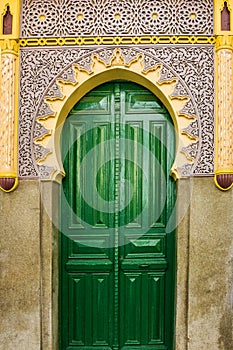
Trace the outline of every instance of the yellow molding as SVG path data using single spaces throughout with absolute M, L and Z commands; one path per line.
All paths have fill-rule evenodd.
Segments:
M 0 117 L 1 121 L 6 128 L 8 127 L 7 123 L 14 126 L 8 130 L 11 141 L 9 145 L 11 154 L 11 160 L 3 153 L 0 176 L 2 178 L 14 178 L 15 180 L 14 186 L 9 190 L 5 190 L 0 185 L 0 189 L 6 192 L 12 192 L 18 185 L 18 110 L 18 99 L 19 77 L 19 53 L 20 45 L 19 41 L 20 29 L 20 0 L 1 0 L 0 5 L 0 46 L 1 60 L 0 73 L 1 81 L 0 81 L 2 93 L 0 97 L 0 100 L 2 111 L 6 110 Z M 3 34 L 3 18 L 7 10 L 8 6 L 12 17 L 12 34 Z M 0 142 L 5 144 L 10 140 L 2 133 Z M 5 109 L 8 97 L 9 96 L 10 105 L 7 105 L 7 109 Z M 6 76 L 6 69 L 8 73 Z
M 233 50 L 233 35 L 219 35 L 217 36 L 216 37 L 215 45 L 216 51 L 223 49 L 226 49 Z
M 230 168 L 223 168 L 215 170 L 215 174 L 217 175 L 226 174 L 233 174 L 233 168 L 229 169 Z
M 215 44 L 215 36 L 190 36 L 185 36 L 124 36 L 119 36 L 99 37 L 101 36 L 93 37 L 72 37 L 58 38 L 54 37 L 46 38 L 20 38 L 20 47 L 34 47 L 57 46 L 73 46 L 75 45 L 80 46 L 91 45 L 89 46 L 98 45 L 136 45 L 154 44 L 152 45 L 161 44 Z
M 9 190 L 4 190 L 0 185 L 0 189 L 6 192 L 12 192 L 18 185 L 18 180 L 17 176 L 18 170 L 18 99 L 19 77 L 19 58 L 18 54 L 19 50 L 19 44 L 17 40 L 13 39 L 7 39 L 5 40 L 0 40 L 1 63 L 0 68 L 0 79 L 1 77 L 0 85 L 1 89 L 0 102 L 1 115 L 0 116 L 1 127 L 4 131 L 0 135 L 0 141 L 4 146 L 8 145 L 10 156 L 6 155 L 4 151 L 2 153 L 2 157 L 0 167 L 0 178 L 14 178 L 15 180 L 14 186 Z M 6 128 L 8 130 L 8 134 L 3 133 Z
M 0 178 L 15 178 L 17 177 L 17 173 L 12 171 L 6 172 L 2 172 L 1 170 L 0 174 Z
M 19 40 L 13 39 L 0 39 L 0 46 L 2 54 L 4 54 L 9 53 L 17 56 L 19 53 L 20 45 Z
M 215 126 L 215 173 L 220 170 L 224 173 L 225 169 L 227 171 L 233 167 L 233 158 L 230 162 L 230 157 L 232 157 L 233 130 L 232 127 L 233 124 L 231 112 L 233 104 L 233 88 L 232 90 L 233 82 L 232 77 L 233 59 L 233 50 L 223 48 L 216 50 L 215 57 L 215 99 L 216 97 L 215 109 L 216 119 Z
M 50 108 L 54 113 L 47 118 L 41 119 L 38 114 L 37 119 L 46 129 L 50 130 L 51 134 L 45 136 L 43 140 L 34 139 L 34 142 L 40 144 L 50 151 L 43 160 L 37 160 L 38 165 L 52 166 L 54 170 L 51 175 L 51 179 L 60 182 L 64 176 L 64 172 L 60 154 L 60 135 L 63 123 L 75 103 L 96 86 L 115 79 L 125 79 L 138 83 L 147 88 L 157 96 L 167 108 L 173 120 L 176 131 L 176 157 L 170 174 L 176 179 L 180 177 L 178 168 L 188 163 L 192 163 L 182 151 L 183 146 L 189 146 L 193 141 L 186 135 L 182 134 L 183 121 L 179 117 L 179 111 L 183 109 L 188 99 L 180 99 L 179 96 L 173 97 L 174 90 L 178 79 L 160 82 L 160 78 L 162 66 L 158 65 L 152 69 L 144 71 L 143 54 L 138 54 L 136 58 L 126 63 L 124 57 L 121 52 L 121 48 L 116 48 L 112 59 L 108 65 L 98 54 L 92 55 L 92 68 L 91 72 L 81 69 L 74 65 L 73 68 L 76 72 L 76 80 L 77 84 L 70 84 L 60 81 L 59 83 L 63 96 L 62 100 L 59 98 L 48 101 L 45 97 L 45 102 L 49 103 Z
M 233 103 L 233 77 L 232 73 L 233 63 L 233 31 L 218 31 L 219 28 L 215 28 L 216 32 L 222 34 L 216 36 L 215 55 L 215 94 L 216 98 L 215 109 L 216 116 L 215 129 L 215 172 L 214 181 L 216 186 L 221 190 L 226 191 L 233 187 L 233 183 L 227 188 L 222 188 L 217 181 L 217 176 L 223 174 L 233 174 L 233 161 L 232 157 L 233 137 L 233 131 L 232 127 L 233 123 L 231 114 Z M 233 25 L 233 19 L 232 15 L 233 5 L 233 0 L 228 2 L 228 7 L 231 12 L 231 30 Z M 223 8 L 224 2 L 218 1 L 218 11 L 220 11 L 219 22 L 221 18 L 221 11 L 220 2 Z M 215 25 L 217 26 L 221 26 L 220 22 Z
M 231 113 L 233 101 L 232 80 L 233 46 L 233 0 L 214 0 L 214 22 L 215 24 L 214 29 L 216 37 L 215 48 L 215 84 L 216 100 L 215 145 L 216 143 L 215 152 L 215 172 L 214 181 L 216 186 L 221 190 L 226 191 L 233 187 L 233 183 L 227 188 L 222 188 L 217 181 L 217 176 L 223 174 L 233 174 L 233 163 L 230 158 L 232 153 L 232 117 Z M 225 2 L 230 13 L 230 30 L 222 30 L 221 15 Z

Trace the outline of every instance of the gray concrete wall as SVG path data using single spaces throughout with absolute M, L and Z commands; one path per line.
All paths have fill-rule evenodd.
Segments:
M 54 187 L 48 183 L 40 187 L 39 181 L 21 181 L 17 190 L 8 194 L 0 192 L 0 310 L 0 350 L 7 350 L 41 350 L 55 350 L 57 345 L 57 234 L 50 220 L 51 212 L 57 212 L 58 198 L 53 199 Z M 233 350 L 232 334 L 233 262 L 233 191 L 221 192 L 215 186 L 212 177 L 178 181 L 179 213 L 183 213 L 179 223 L 177 238 L 178 257 L 177 294 L 177 337 L 176 350 Z M 43 208 L 42 203 L 46 203 L 47 210 Z M 49 207 L 50 214 L 46 213 Z
M 217 189 L 214 184 L 212 178 L 196 178 L 193 182 L 192 195 L 190 211 L 189 261 L 188 292 L 188 350 L 233 350 L 233 322 L 232 301 L 233 295 L 233 191 L 223 192 Z
M 32 350 L 36 350 L 40 349 L 40 275 L 40 268 L 41 264 L 40 255 L 40 199 L 39 186 L 37 181 L 20 181 L 18 189 L 11 193 L 4 193 L 0 190 L 0 350 L 24 350 L 28 349 Z

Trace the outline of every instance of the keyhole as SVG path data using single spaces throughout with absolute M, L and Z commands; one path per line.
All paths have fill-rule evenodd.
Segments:
M 221 12 L 221 30 L 225 31 L 229 31 L 230 29 L 230 12 L 227 5 L 227 2 L 224 2 L 224 7 L 222 11 Z
M 3 17 L 3 34 L 12 34 L 12 17 L 13 17 L 10 12 L 10 8 L 11 7 L 7 6 L 7 10 L 4 16 Z

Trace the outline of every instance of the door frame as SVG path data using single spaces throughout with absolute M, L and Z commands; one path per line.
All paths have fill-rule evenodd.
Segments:
M 41 268 L 41 313 L 41 349 L 58 350 L 58 287 L 59 265 L 59 249 L 58 238 L 59 232 L 57 222 L 58 224 L 60 184 L 54 181 L 40 181 L 41 205 L 41 233 L 40 244 L 41 248 L 40 252 Z M 184 202 L 190 202 L 190 183 L 188 179 L 180 179 L 177 183 L 177 212 L 185 213 L 177 226 L 176 233 L 177 264 L 175 294 L 175 350 L 186 350 L 188 342 L 188 311 L 189 289 L 189 234 L 190 228 L 189 224 L 190 210 L 189 208 L 184 212 Z
M 41 203 L 41 340 L 42 348 L 54 350 L 58 349 L 58 259 L 59 255 L 58 248 L 58 219 L 59 209 L 58 205 L 60 189 L 61 178 L 63 174 L 60 172 L 53 177 L 40 181 Z M 190 184 L 189 179 L 181 178 L 177 183 L 177 197 L 176 204 L 178 213 L 180 212 L 184 213 L 183 218 L 178 223 L 176 231 L 177 265 L 175 303 L 175 349 L 186 350 L 188 334 L 187 332 L 188 318 L 188 297 L 189 253 L 189 208 L 183 208 L 185 202 L 190 203 Z M 83 96 L 98 85 L 112 80 L 121 79 L 128 80 L 142 85 L 161 99 L 161 91 L 158 95 L 159 88 L 145 77 L 142 78 L 139 74 L 127 70 L 122 68 L 114 68 L 91 78 L 76 91 L 74 91 L 64 105 L 60 107 L 60 112 L 56 122 L 55 133 L 52 141 L 55 146 L 54 150 L 56 158 L 55 162 L 59 163 L 60 155 L 60 137 L 61 129 L 66 117 L 69 113 L 75 103 Z M 180 128 L 178 124 L 176 114 L 168 99 L 169 95 L 163 93 L 162 101 L 172 118 L 177 134 L 177 138 L 179 138 Z
M 166 257 L 164 256 L 170 267 L 166 273 L 164 268 L 164 271 L 166 283 L 171 287 L 166 286 L 165 291 L 166 299 L 165 306 L 166 310 L 164 316 L 166 321 L 164 321 L 164 341 L 169 342 L 169 348 L 174 349 L 172 344 L 174 344 L 175 314 L 175 293 L 174 293 L 176 282 L 176 239 L 176 230 L 174 226 L 171 233 L 165 231 L 159 231 L 154 226 L 153 233 L 154 231 L 158 234 L 161 232 L 166 236 L 166 245 L 167 247 L 166 252 Z M 149 122 L 156 122 L 158 117 L 164 124 L 166 122 L 166 133 L 170 129 L 170 133 L 173 135 L 170 140 L 170 137 L 163 140 L 165 147 L 169 149 L 172 153 L 172 159 L 169 151 L 166 152 L 165 163 L 162 169 L 166 171 L 167 186 L 166 193 L 166 200 L 167 206 L 166 213 L 170 212 L 167 217 L 166 224 L 167 225 L 173 213 L 173 207 L 175 207 L 176 197 L 176 192 L 174 186 L 174 179 L 173 182 L 169 175 L 170 167 L 173 163 L 173 160 L 175 156 L 175 134 L 174 130 L 171 125 L 174 125 L 168 112 L 163 105 L 159 107 L 157 111 L 149 109 L 145 109 L 145 113 L 150 116 Z M 138 84 L 134 83 L 124 80 L 114 80 L 107 83 L 108 88 L 106 88 L 106 84 L 102 84 L 92 89 L 90 92 L 77 102 L 77 105 L 85 96 L 89 96 L 90 93 L 97 94 L 102 92 L 103 95 L 102 89 L 113 96 L 115 90 L 114 86 L 118 86 L 119 91 L 121 91 L 120 96 L 126 98 L 125 91 L 129 93 L 129 92 L 134 93 L 138 91 L 143 91 L 151 94 L 156 99 L 155 95 L 154 95 L 147 89 Z M 68 322 L 63 324 L 63 315 L 64 318 L 68 317 L 67 308 L 62 306 L 64 300 L 60 298 L 60 305 L 59 307 L 60 311 L 59 316 L 60 322 L 60 343 L 62 344 L 66 341 L 68 334 Z M 89 109 L 86 113 L 81 109 L 84 112 L 78 112 L 79 110 L 76 106 L 72 109 L 66 121 L 67 123 L 71 118 L 72 122 L 67 124 L 66 126 L 71 125 L 75 125 L 77 124 L 72 124 L 79 120 L 77 115 L 80 115 L 82 122 L 88 123 L 88 119 L 92 120 Z M 59 221 L 61 226 L 59 248 L 59 255 L 60 257 L 67 254 L 67 248 L 63 248 L 62 242 L 64 243 L 64 247 L 66 247 L 66 240 L 63 240 L 63 235 L 66 236 L 69 225 L 64 218 L 66 224 L 63 227 L 63 211 L 60 211 Z M 67 262 L 68 257 L 65 258 L 67 259 L 61 258 L 59 267 L 60 271 L 59 275 L 60 279 L 59 283 L 60 287 L 60 292 L 64 291 L 64 294 L 68 293 L 67 288 L 67 282 L 68 273 L 64 271 L 65 261 Z M 144 113 L 142 108 L 140 111 L 134 110 L 134 113 L 130 110 L 132 112 L 127 112 L 124 108 L 121 109 L 122 117 L 128 118 L 131 113 L 136 115 L 140 116 L 140 121 L 144 119 L 143 115 Z M 106 120 L 106 115 L 111 118 L 115 118 L 115 113 L 113 113 L 112 108 L 109 108 L 108 112 L 103 113 L 99 112 L 102 117 L 105 122 Z M 61 142 L 61 153 L 63 153 L 63 146 L 66 150 L 66 144 L 68 146 L 71 135 L 67 137 L 70 134 L 65 134 L 66 136 L 65 141 Z M 64 206 L 62 198 L 65 196 L 62 193 L 63 191 L 61 187 L 60 209 Z M 69 160 L 69 166 L 67 169 L 67 174 L 69 174 L 73 167 Z M 69 304 L 67 295 L 65 295 L 66 302 L 66 306 Z M 158 273 L 158 270 L 152 270 L 146 272 L 150 273 L 154 272 Z M 70 185 L 66 184 L 66 191 L 70 189 Z M 111 100 L 111 106 L 114 106 L 113 100 Z M 160 313 L 160 316 L 163 320 L 163 313 Z M 171 314 L 168 318 L 168 310 Z M 63 332 L 63 326 L 66 330 L 67 331 Z M 157 255 L 155 261 L 159 259 Z M 118 95 L 117 100 L 121 98 Z M 64 202 L 66 203 L 66 199 L 64 197 Z M 172 291 L 172 295 L 170 295 L 170 291 Z M 78 156 L 74 159 L 79 159 Z M 148 230 L 151 229 L 149 225 Z M 172 321 L 170 316 L 172 315 Z M 64 325 L 61 327 L 61 323 Z M 93 114 L 91 113 L 91 114 L 93 118 Z M 67 175 L 69 180 L 69 175 Z M 171 242 L 173 242 L 171 247 Z M 135 261 L 136 265 L 138 263 Z M 78 271 L 75 270 L 77 274 Z M 94 119 L 95 121 L 98 119 Z M 103 119 L 99 120 L 99 122 Z M 69 231 L 71 234 L 73 233 Z M 81 273 L 80 269 L 79 273 Z
M 152 55 L 143 53 L 139 50 L 135 48 L 131 49 L 130 58 L 125 55 L 124 48 L 115 48 L 111 54 L 111 58 L 107 59 L 105 49 L 96 50 L 94 53 L 89 53 L 84 59 L 89 63 L 83 67 L 83 62 L 72 64 L 65 68 L 73 72 L 74 77 L 70 80 L 64 80 L 61 75 L 54 80 L 52 85 L 45 92 L 38 109 L 35 120 L 47 129 L 49 127 L 48 131 L 40 137 L 35 136 L 34 141 L 42 147 L 46 152 L 45 156 L 41 160 L 41 155 L 34 149 L 34 159 L 38 166 L 38 172 L 43 179 L 49 179 L 61 182 L 63 177 L 65 176 L 60 153 L 60 137 L 62 126 L 69 112 L 78 100 L 95 87 L 109 81 L 121 79 L 140 84 L 149 90 L 160 99 L 167 109 L 173 121 L 174 126 L 176 130 L 176 155 L 173 166 L 171 168 L 171 173 L 175 180 L 183 176 L 191 176 L 193 167 L 198 161 L 200 147 L 199 136 L 191 137 L 185 128 L 195 119 L 199 128 L 201 129 L 199 116 L 195 102 L 191 93 L 185 83 L 173 70 L 162 61 L 155 60 Z M 194 156 L 190 156 L 189 150 L 191 147 L 198 148 Z M 33 134 L 37 135 L 36 129 L 37 123 L 33 124 Z M 57 92 L 51 94 L 51 89 Z M 45 106 L 49 107 L 44 111 Z

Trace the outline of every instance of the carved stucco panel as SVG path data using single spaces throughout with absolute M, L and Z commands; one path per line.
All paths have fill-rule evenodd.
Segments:
M 154 64 L 150 68 L 146 70 L 144 65 L 146 54 L 138 49 L 132 48 L 115 48 L 107 49 L 103 48 L 96 51 L 91 57 L 92 62 L 91 67 L 91 76 L 108 71 L 108 69 L 124 67 L 124 73 L 126 68 L 144 78 L 157 87 L 157 92 L 165 96 L 165 104 L 167 102 L 171 109 L 177 130 L 178 139 L 176 158 L 171 171 L 176 178 L 183 175 L 182 170 L 183 166 L 188 163 L 196 164 L 195 162 L 200 144 L 197 139 L 195 143 L 184 133 L 182 133 L 182 123 L 179 117 L 184 117 L 189 120 L 190 116 L 183 113 L 180 116 L 179 111 L 183 111 L 185 104 L 189 101 L 192 105 L 195 112 L 191 117 L 199 123 L 198 112 L 195 107 L 195 103 L 187 87 L 173 71 L 172 78 L 161 81 L 160 74 L 162 67 L 166 67 L 166 70 L 173 70 L 169 66 L 157 59 L 154 59 Z M 90 79 L 89 64 L 86 70 L 82 63 L 82 67 L 79 66 L 79 60 L 63 71 L 57 78 L 44 94 L 44 99 L 41 103 L 47 102 L 49 106 L 54 112 L 54 118 L 49 114 L 46 121 L 43 111 L 42 124 L 51 126 L 49 131 L 38 136 L 38 131 L 33 135 L 34 143 L 34 156 L 37 160 L 38 165 L 42 164 L 49 166 L 54 165 L 54 174 L 49 175 L 55 179 L 60 178 L 63 173 L 63 167 L 59 158 L 60 149 L 56 149 L 57 146 L 55 140 L 56 125 L 60 124 L 61 120 L 59 118 L 64 118 L 63 115 L 60 117 L 61 112 L 65 104 L 69 104 L 69 99 L 77 89 L 75 85 L 79 86 Z M 40 159 L 38 153 L 41 154 L 41 149 L 35 150 L 38 143 L 51 149 L 51 156 L 49 160 Z M 41 122 L 40 116 L 37 112 L 36 123 Z M 70 76 L 70 83 L 67 79 L 67 72 L 73 72 Z M 74 87 L 65 88 L 66 83 Z M 112 78 L 114 71 L 108 76 Z M 76 84 L 72 79 L 76 76 Z M 119 77 L 122 71 L 118 71 Z M 56 121 L 51 121 L 51 118 Z
M 202 144 L 196 165 L 192 172 L 195 174 L 213 174 L 214 170 L 214 47 L 212 46 L 195 47 L 191 46 L 171 48 L 173 47 L 155 48 L 146 49 L 146 51 L 156 56 L 173 68 L 186 84 L 189 88 L 194 98 L 200 117 L 200 133 L 201 133 L 200 137 Z M 197 135 L 197 126 L 195 122 L 188 126 L 189 133 L 193 135 Z M 194 113 L 193 106 L 189 103 L 187 103 L 183 111 L 191 115 Z M 184 132 L 188 130 L 185 128 Z
M 184 0 L 110 0 L 81 0 L 77 1 L 69 0 L 22 0 L 22 20 L 21 37 L 70 37 L 74 36 L 139 35 L 213 35 L 213 0 L 194 0 L 190 1 Z
M 19 176 L 24 177 L 38 177 L 38 172 L 32 154 L 33 139 L 31 135 L 38 107 L 40 105 L 40 115 L 47 115 L 52 112 L 44 108 L 44 106 L 41 102 L 42 95 L 57 75 L 67 66 L 71 63 L 91 50 L 87 49 L 55 49 L 51 50 L 47 49 L 37 50 L 38 49 L 27 50 L 21 50 L 20 89 L 20 102 L 19 125 Z
M 195 163 L 184 165 L 179 171 L 184 175 L 192 173 L 197 174 L 212 174 L 213 170 L 213 58 L 213 47 L 190 47 L 159 47 L 151 49 L 136 50 L 131 48 L 121 48 L 121 55 L 125 65 L 130 65 L 135 56 L 135 52 L 146 53 L 143 57 L 143 68 L 144 72 L 162 64 L 158 82 L 164 83 L 168 80 L 177 79 L 172 95 L 177 94 L 182 97 L 188 92 L 191 97 L 179 112 L 181 116 L 185 115 L 191 122 L 182 130 L 182 134 L 187 135 L 191 141 L 192 147 L 184 147 L 183 151 L 186 155 L 196 159 Z M 45 103 L 44 98 L 63 98 L 59 89 L 59 81 L 65 84 L 70 81 L 71 84 L 75 84 L 74 77 L 75 64 L 79 69 L 87 70 L 90 74 L 92 67 L 92 54 L 94 50 L 81 48 L 77 49 L 64 49 L 22 50 L 21 55 L 20 123 L 20 176 L 37 176 L 40 171 L 35 162 L 40 158 L 37 153 L 43 154 L 43 159 L 49 152 L 35 146 L 33 141 L 43 136 L 43 120 L 50 116 L 54 116 L 54 111 Z M 105 62 L 106 66 L 111 64 L 114 47 L 97 50 L 99 59 Z M 41 129 L 41 135 L 33 133 Z M 40 117 L 35 124 L 36 116 Z M 43 164 L 43 172 L 47 171 Z

